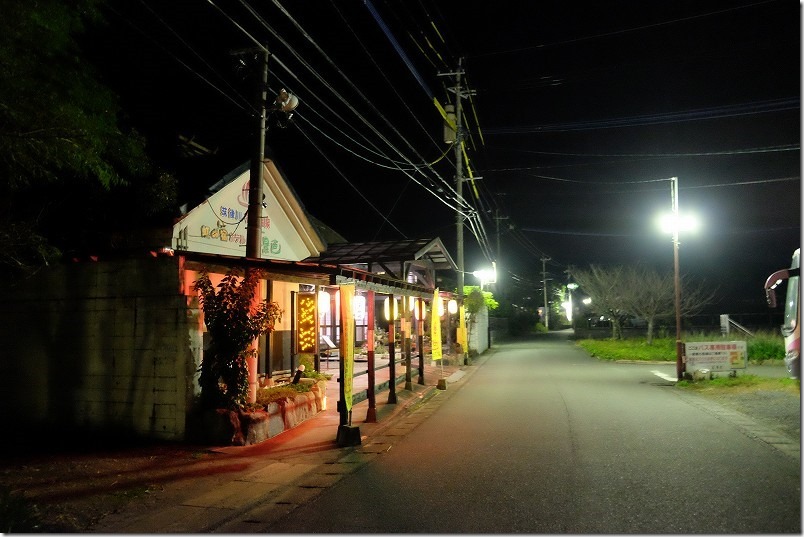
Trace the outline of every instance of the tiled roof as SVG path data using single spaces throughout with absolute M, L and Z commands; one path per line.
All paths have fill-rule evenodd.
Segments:
M 458 270 L 456 265 L 439 238 L 433 239 L 408 239 L 396 241 L 331 244 L 320 256 L 308 258 L 304 261 L 341 265 L 348 265 L 369 263 L 410 262 L 410 261 L 425 260 L 432 262 L 434 269 L 447 269 Z

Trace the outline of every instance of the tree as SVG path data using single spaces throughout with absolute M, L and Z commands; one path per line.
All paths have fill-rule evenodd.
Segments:
M 583 289 L 591 296 L 593 303 L 612 317 L 612 338 L 616 339 L 622 336 L 621 323 L 630 315 L 644 319 L 647 324 L 647 343 L 652 344 L 654 331 L 657 319 L 675 316 L 675 282 L 673 273 L 660 273 L 642 264 L 627 267 L 617 266 L 608 269 L 592 265 L 588 271 L 573 268 L 572 275 Z M 682 277 L 681 282 L 682 291 L 681 316 L 695 315 L 714 300 L 715 290 L 707 290 L 704 283 L 694 284 L 688 278 Z
M 250 352 L 249 348 L 257 336 L 273 331 L 276 322 L 281 321 L 282 312 L 277 303 L 264 301 L 255 307 L 253 302 L 259 277 L 258 271 L 249 270 L 242 279 L 235 271 L 229 271 L 223 278 L 216 291 L 207 273 L 202 273 L 194 285 L 194 290 L 199 293 L 205 323 L 211 336 L 210 348 L 205 352 L 200 376 L 202 408 L 235 408 L 245 403 L 248 392 L 248 371 L 246 359 Z
M 596 310 L 610 314 L 612 326 L 612 339 L 622 339 L 622 323 L 627 318 L 629 302 L 627 296 L 630 291 L 625 281 L 624 267 L 618 266 L 607 268 L 591 264 L 589 270 L 571 269 L 571 275 L 575 280 L 591 297 Z
M 0 269 L 8 278 L 20 277 L 54 261 L 62 250 L 83 246 L 95 232 L 126 221 L 141 224 L 144 217 L 171 208 L 175 203 L 176 181 L 172 176 L 156 168 L 146 155 L 146 141 L 133 130 L 124 127 L 125 119 L 116 95 L 99 81 L 99 75 L 83 53 L 80 41 L 88 28 L 103 23 L 99 9 L 103 0 L 41 0 L 34 2 L 0 0 L 0 137 L 0 211 Z
M 624 281 L 632 292 L 626 294 L 626 303 L 630 312 L 646 321 L 647 327 L 646 344 L 652 345 L 655 325 L 658 318 L 671 314 L 675 311 L 674 288 L 674 279 L 672 274 L 664 275 L 642 265 L 625 268 Z

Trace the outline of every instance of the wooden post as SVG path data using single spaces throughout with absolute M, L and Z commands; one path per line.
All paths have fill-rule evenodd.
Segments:
M 368 384 L 367 391 L 368 407 L 365 421 L 369 423 L 373 423 L 377 422 L 376 415 L 375 376 L 375 363 L 374 336 L 375 318 L 375 295 L 374 291 L 369 290 L 366 297 L 367 305 L 367 350 Z
M 417 298 L 416 305 L 418 316 L 416 327 L 417 331 L 417 345 L 419 362 L 418 367 L 418 384 L 423 385 L 425 384 L 424 375 L 424 360 L 423 337 L 424 317 L 423 319 L 424 311 L 424 302 L 422 298 Z
M 389 318 L 388 322 L 389 358 L 389 389 L 388 404 L 397 404 L 396 385 L 395 343 L 395 330 L 394 307 L 394 296 L 392 293 L 389 297 Z

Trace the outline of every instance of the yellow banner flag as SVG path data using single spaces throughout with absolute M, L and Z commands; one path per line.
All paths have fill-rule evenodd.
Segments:
M 355 326 L 352 303 L 355 292 L 355 284 L 340 285 L 341 330 L 342 329 L 340 341 L 340 355 L 343 365 L 343 377 L 341 380 L 344 390 L 344 404 L 347 412 L 351 411 L 352 407 L 353 397 L 354 357 L 354 330 Z
M 431 325 L 431 346 L 432 360 L 442 360 L 441 328 L 439 310 L 440 297 L 438 288 L 436 288 L 434 292 L 434 296 L 432 304 Z
M 463 354 L 468 354 L 468 342 L 466 320 L 465 306 L 461 305 L 460 310 L 460 315 L 459 322 L 458 333 L 457 337 L 461 346 Z

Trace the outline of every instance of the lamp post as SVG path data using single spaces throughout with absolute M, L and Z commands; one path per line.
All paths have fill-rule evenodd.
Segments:
M 681 338 L 681 294 L 680 277 L 679 254 L 679 227 L 678 190 L 678 179 L 674 176 L 671 181 L 672 210 L 674 222 L 673 229 L 674 272 L 674 292 L 676 331 L 676 365 L 677 379 L 682 381 L 684 372 L 683 355 L 683 346 Z
M 676 328 L 676 370 L 678 380 L 683 380 L 684 371 L 681 314 L 681 289 L 679 255 L 679 233 L 682 226 L 687 230 L 694 230 L 698 225 L 698 221 L 690 216 L 682 220 L 679 213 L 678 192 L 678 177 L 671 177 L 671 203 L 672 210 L 671 214 L 663 219 L 662 225 L 665 230 L 672 232 L 672 237 L 674 257 L 674 293 Z
M 574 308 L 572 296 L 573 291 L 579 287 L 577 283 L 572 282 L 567 284 L 568 294 L 568 311 L 567 309 L 568 317 L 568 322 L 569 320 L 573 329 L 575 324 L 574 317 Z

